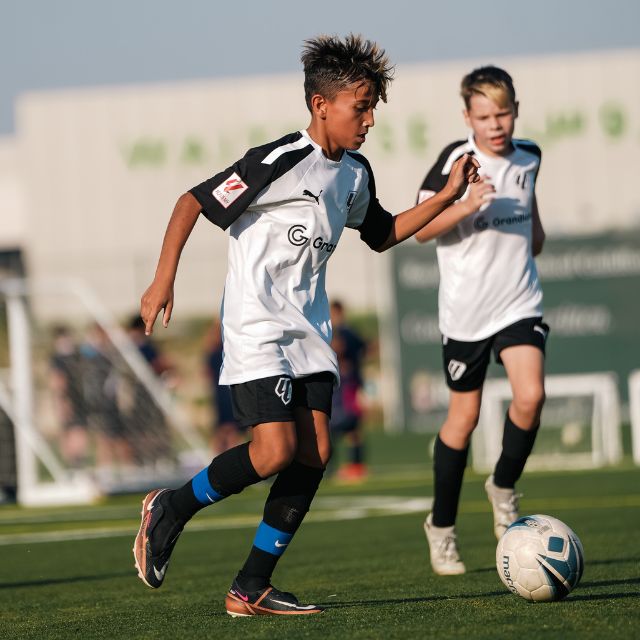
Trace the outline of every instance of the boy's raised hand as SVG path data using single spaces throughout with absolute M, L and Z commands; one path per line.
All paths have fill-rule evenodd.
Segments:
M 478 173 L 480 165 L 476 159 L 469 154 L 465 154 L 456 161 L 453 165 L 446 184 L 445 188 L 455 195 L 454 199 L 459 199 L 465 193 L 467 186 L 480 180 Z
M 153 331 L 153 326 L 160 311 L 164 309 L 162 322 L 166 329 L 170 320 L 172 311 L 174 298 L 173 283 L 166 283 L 161 281 L 154 280 L 145 292 L 141 299 L 141 307 L 140 314 L 145 324 L 145 335 L 151 335 Z
M 470 185 L 467 197 L 459 205 L 466 207 L 468 216 L 482 209 L 483 206 L 487 206 L 495 196 L 495 188 L 484 175 L 475 182 Z

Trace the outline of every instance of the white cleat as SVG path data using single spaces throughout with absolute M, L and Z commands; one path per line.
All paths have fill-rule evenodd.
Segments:
M 485 482 L 485 488 L 489 500 L 492 505 L 494 521 L 494 531 L 497 539 L 499 540 L 505 532 L 508 527 L 519 518 L 519 500 L 520 494 L 516 494 L 514 489 L 510 488 L 502 488 L 495 485 L 493 475 L 490 475 Z
M 466 573 L 466 567 L 460 558 L 457 546 L 457 538 L 455 530 L 455 526 L 443 527 L 437 527 L 432 524 L 432 514 L 430 513 L 424 523 L 424 529 L 429 546 L 430 552 L 430 559 L 433 571 L 438 575 L 460 575 Z

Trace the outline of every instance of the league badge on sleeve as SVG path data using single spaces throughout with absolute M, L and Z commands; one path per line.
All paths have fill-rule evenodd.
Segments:
M 213 197 L 226 209 L 243 193 L 248 189 L 248 185 L 240 178 L 237 173 L 233 173 L 228 178 L 215 188 L 212 192 Z

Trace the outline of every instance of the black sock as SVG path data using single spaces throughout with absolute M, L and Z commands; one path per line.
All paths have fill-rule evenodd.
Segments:
M 263 519 L 258 528 L 251 551 L 236 579 L 240 587 L 248 591 L 255 591 L 266 587 L 270 582 L 271 576 L 280 557 L 286 549 L 309 509 L 325 470 L 307 466 L 294 460 L 291 465 L 279 473 L 273 484 L 265 505 Z
M 352 464 L 362 464 L 364 459 L 364 448 L 363 444 L 350 445 L 350 454 L 349 456 Z
M 261 480 L 251 462 L 249 454 L 249 443 L 245 443 L 219 454 L 211 463 L 209 467 L 205 468 L 187 483 L 169 495 L 169 505 L 178 518 L 186 522 L 199 510 L 221 500 L 230 495 L 241 492 L 244 488 Z
M 501 455 L 494 470 L 494 485 L 503 488 L 514 488 L 516 481 L 520 478 L 527 460 L 533 448 L 538 430 L 539 424 L 528 431 L 520 428 L 512 422 L 507 411 L 505 421 Z
M 444 444 L 438 434 L 434 449 L 434 500 L 432 510 L 432 524 L 437 527 L 447 527 L 455 524 L 463 477 L 467 461 L 468 451 L 468 446 L 462 450 L 456 450 Z

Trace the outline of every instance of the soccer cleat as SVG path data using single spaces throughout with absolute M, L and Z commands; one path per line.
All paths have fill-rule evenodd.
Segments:
M 151 491 L 144 499 L 141 514 L 142 518 L 140 528 L 136 537 L 133 550 L 138 575 L 145 584 L 152 588 L 158 588 L 162 585 L 167 569 L 170 557 L 177 540 L 183 529 L 185 523 L 172 517 L 161 501 L 161 496 L 165 495 L 171 490 L 165 489 Z
M 494 484 L 493 475 L 490 475 L 485 482 L 485 489 L 493 509 L 494 525 L 494 531 L 497 539 L 499 540 L 505 532 L 508 527 L 519 518 L 519 499 L 520 495 L 515 493 L 514 489 L 510 488 L 500 488 Z
M 466 567 L 460 558 L 457 546 L 457 538 L 455 530 L 455 526 L 443 527 L 437 527 L 432 524 L 432 514 L 430 513 L 424 523 L 424 529 L 429 546 L 430 552 L 430 559 L 433 571 L 438 575 L 458 575 L 466 573 Z
M 301 605 L 293 594 L 279 591 L 270 585 L 263 589 L 251 592 L 245 591 L 239 587 L 235 579 L 226 596 L 225 602 L 226 612 L 233 617 L 241 617 L 259 615 L 306 615 L 320 613 L 325 609 L 315 605 Z
M 342 466 L 337 473 L 337 477 L 341 482 L 352 483 L 364 481 L 368 475 L 368 469 L 366 465 L 362 463 L 349 463 Z

